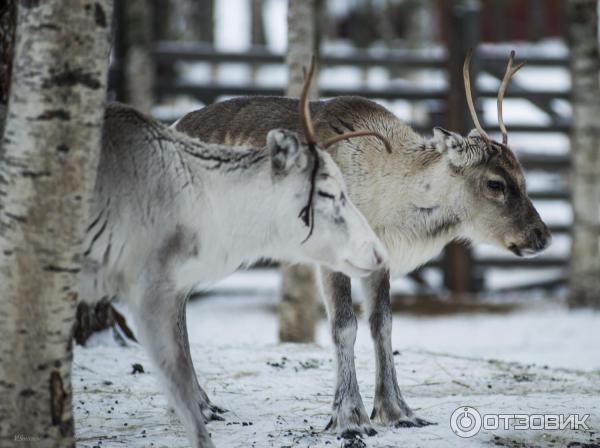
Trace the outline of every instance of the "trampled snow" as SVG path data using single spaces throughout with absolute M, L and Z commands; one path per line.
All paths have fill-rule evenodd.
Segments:
M 375 423 L 378 435 L 363 439 L 368 447 L 476 447 L 489 445 L 559 447 L 575 441 L 600 443 L 597 433 L 600 414 L 600 351 L 597 346 L 600 314 L 587 311 L 572 312 L 538 297 L 530 306 L 509 314 L 485 314 L 430 316 L 394 315 L 393 346 L 400 385 L 407 400 L 419 415 L 438 424 L 424 428 L 398 429 Z M 200 380 L 214 402 L 230 410 L 224 422 L 211 422 L 208 426 L 217 447 L 339 447 L 346 443 L 331 432 L 323 430 L 329 419 L 335 379 L 333 349 L 326 320 L 319 322 L 316 344 L 278 344 L 276 308 L 279 279 L 276 271 L 264 269 L 238 273 L 215 286 L 215 294 L 192 301 L 187 310 L 192 353 Z M 121 348 L 107 333 L 95 337 L 88 348 L 76 348 L 74 374 L 77 438 L 79 447 L 187 447 L 184 429 L 170 411 L 154 375 L 155 369 L 137 343 Z M 462 406 L 473 406 L 481 413 L 538 414 L 542 413 L 591 414 L 589 423 L 596 436 L 587 431 L 482 431 L 471 439 L 458 438 L 450 429 L 449 420 L 453 411 Z M 359 384 L 367 411 L 372 407 L 374 388 L 374 359 L 367 323 L 360 319 L 356 348 L 356 361 Z M 143 365 L 145 374 L 131 374 L 134 362 Z M 403 288 L 404 283 L 395 282 L 395 290 Z

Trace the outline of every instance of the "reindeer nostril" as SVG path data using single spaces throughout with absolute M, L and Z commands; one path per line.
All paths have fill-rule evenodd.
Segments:
M 541 250 L 545 248 L 549 242 L 549 236 L 547 236 L 546 232 L 539 228 L 534 228 L 533 231 L 534 241 L 534 245 L 536 249 Z

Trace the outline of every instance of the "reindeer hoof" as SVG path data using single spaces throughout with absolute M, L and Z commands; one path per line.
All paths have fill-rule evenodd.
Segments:
M 432 425 L 436 425 L 437 423 L 430 422 L 426 420 L 421 418 L 415 417 L 414 419 L 400 420 L 394 423 L 394 427 L 399 428 L 403 428 L 422 427 Z
M 344 440 L 341 446 L 343 448 L 366 448 L 366 444 L 362 439 L 359 434 L 351 438 L 344 438 Z
M 211 404 L 206 405 L 201 405 L 201 410 L 204 417 L 205 424 L 211 421 L 225 421 L 225 418 L 220 415 L 221 414 L 228 412 L 227 410 L 218 406 Z
M 361 438 L 364 433 L 369 436 L 373 436 L 378 433 L 371 425 L 371 423 L 363 408 L 362 403 L 344 403 L 345 405 L 339 406 L 334 409 L 334 413 L 326 427 L 325 430 L 333 429 L 337 429 L 338 434 L 345 440 L 354 440 L 357 438 Z

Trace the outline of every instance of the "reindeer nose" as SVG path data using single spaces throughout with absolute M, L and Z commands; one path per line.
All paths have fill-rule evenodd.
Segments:
M 534 228 L 532 232 L 532 239 L 534 247 L 537 251 L 542 250 L 549 246 L 551 239 L 551 234 L 548 228 L 545 225 L 541 228 Z

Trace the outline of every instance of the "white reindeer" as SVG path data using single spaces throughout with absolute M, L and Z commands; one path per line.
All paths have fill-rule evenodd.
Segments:
M 331 138 L 349 131 L 379 132 L 391 145 L 391 151 L 374 138 L 348 140 L 331 147 L 330 153 L 342 171 L 348 186 L 350 197 L 364 214 L 389 251 L 390 264 L 363 280 L 369 322 L 376 353 L 376 384 L 371 418 L 396 427 L 424 426 L 430 423 L 416 416 L 403 399 L 396 377 L 391 342 L 392 319 L 390 305 L 389 276 L 408 273 L 437 255 L 448 242 L 457 238 L 487 243 L 509 250 L 518 256 L 534 255 L 550 244 L 550 233 L 528 198 L 522 168 L 507 144 L 507 133 L 502 120 L 502 101 L 508 81 L 523 64 L 512 68 L 513 52 L 498 95 L 499 120 L 503 136 L 502 143 L 491 140 L 477 120 L 470 91 L 469 72 L 470 55 L 464 62 L 465 85 L 470 111 L 477 128 L 466 137 L 440 128 L 435 128 L 432 139 L 419 135 L 384 108 L 369 100 L 358 97 L 341 97 L 309 104 L 315 118 L 315 132 L 322 138 Z M 375 433 L 361 398 L 356 377 L 354 355 L 357 322 L 352 307 L 349 277 L 323 266 L 320 270 L 320 285 L 325 297 L 335 345 L 338 374 L 330 426 L 346 437 Z M 176 123 L 176 129 L 209 142 L 259 145 L 264 141 L 267 130 L 274 127 L 296 129 L 298 120 L 298 100 L 278 97 L 249 97 L 233 99 L 187 114 Z
M 213 447 L 204 420 L 218 419 L 221 409 L 212 404 L 197 380 L 189 350 L 185 309 L 188 296 L 199 285 L 206 287 L 239 268 L 265 258 L 290 262 L 319 263 L 352 276 L 365 276 L 381 268 L 388 258 L 385 249 L 354 204 L 349 200 L 341 173 L 329 155 L 311 138 L 303 145 L 294 133 L 276 129 L 268 133 L 265 147 L 233 148 L 229 146 L 202 143 L 165 126 L 127 106 L 112 103 L 106 108 L 101 155 L 93 199 L 92 219 L 87 232 L 84 269 L 81 275 L 81 296 L 93 301 L 118 297 L 125 300 L 133 316 L 141 342 L 158 368 L 171 402 L 184 424 L 193 447 Z M 308 115 L 304 127 L 312 130 Z

